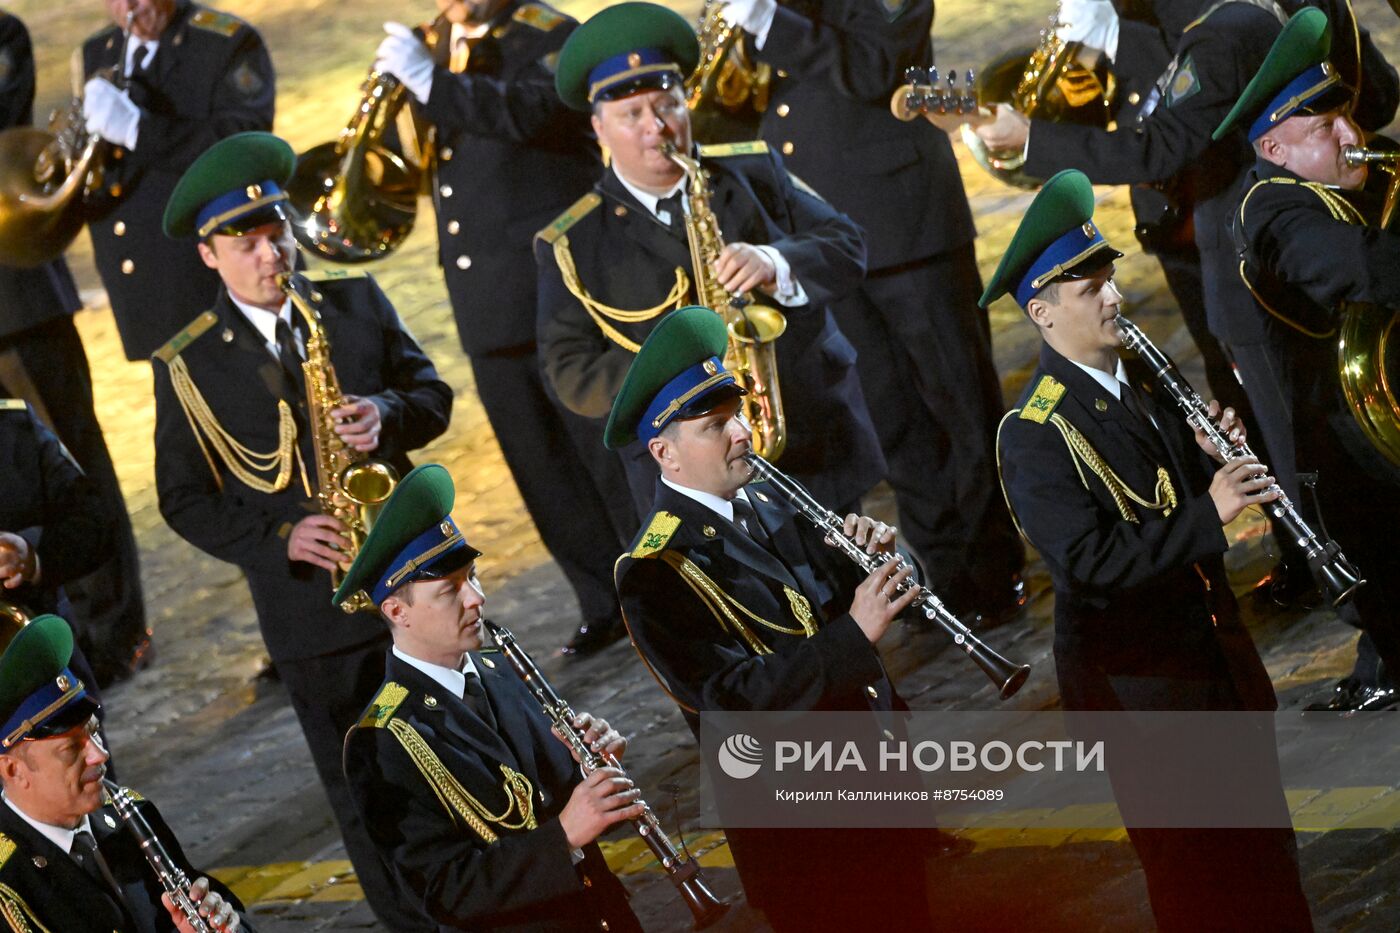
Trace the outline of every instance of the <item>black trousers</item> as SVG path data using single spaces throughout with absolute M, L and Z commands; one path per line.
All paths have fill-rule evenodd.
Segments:
M 535 351 L 530 349 L 517 353 L 471 357 L 477 390 L 505 459 L 541 539 L 573 587 L 585 623 L 607 622 L 621 618 L 612 572 L 615 560 L 627 547 L 639 527 L 624 474 L 616 456 L 602 446 L 599 427 L 557 404 L 546 391 Z
M 89 575 L 64 585 L 73 609 L 72 621 L 80 643 L 96 667 L 124 664 L 147 632 L 138 550 L 113 464 L 94 411 L 91 375 L 82 343 L 70 316 L 62 316 L 0 340 L 0 394 L 27 400 L 44 422 L 50 426 L 100 492 L 105 505 L 115 517 L 117 528 L 115 555 Z
M 930 585 L 946 599 L 1006 591 L 1009 576 L 1023 567 L 1024 551 L 997 483 L 995 433 L 1005 407 L 993 359 L 988 315 L 977 304 L 982 287 L 971 243 L 964 247 L 898 269 L 874 271 L 857 290 L 831 306 L 839 326 L 857 349 L 860 380 L 890 470 L 887 478 L 896 493 L 900 530 L 928 571 Z
M 286 688 L 341 833 L 348 854 L 369 903 L 377 917 L 393 932 L 424 933 L 437 930 L 437 925 L 415 909 L 371 839 L 350 794 L 343 768 L 343 746 L 345 734 L 356 722 L 384 679 L 385 655 L 391 645 L 387 632 L 379 639 L 326 656 L 291 660 L 274 660 L 279 677 Z

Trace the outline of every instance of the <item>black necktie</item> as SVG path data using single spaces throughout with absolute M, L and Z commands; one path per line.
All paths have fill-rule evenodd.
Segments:
M 463 700 L 493 731 L 497 731 L 497 722 L 480 676 L 474 671 L 467 671 L 465 675 L 465 686 Z
M 1145 405 L 1139 396 L 1137 390 L 1131 383 L 1120 381 L 1120 398 L 1124 407 L 1146 427 L 1156 432 L 1156 428 L 1147 411 Z
M 736 497 L 731 503 L 734 510 L 735 522 L 757 543 L 766 550 L 773 552 L 772 541 L 759 520 L 751 504 L 745 499 Z
M 149 73 L 159 46 L 147 46 L 143 44 L 136 49 L 133 55 L 132 77 L 145 76 Z
M 105 891 L 116 899 L 119 904 L 123 903 L 119 887 L 100 853 L 94 836 L 88 830 L 82 830 L 75 833 L 70 853 L 75 862 Z
M 657 212 L 665 211 L 669 212 L 669 229 L 678 235 L 684 236 L 684 219 L 682 195 L 678 190 L 677 192 L 659 199 L 657 203 Z
M 303 382 L 302 359 L 291 327 L 284 319 L 279 316 L 275 328 L 275 338 L 279 361 L 300 392 Z

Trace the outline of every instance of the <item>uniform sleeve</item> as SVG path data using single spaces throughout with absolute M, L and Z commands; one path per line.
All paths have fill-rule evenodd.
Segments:
M 573 866 L 570 847 L 558 818 L 551 818 L 529 832 L 502 834 L 490 846 L 454 819 L 393 734 L 382 728 L 355 728 L 346 739 L 345 770 L 352 795 L 376 847 L 426 912 L 443 924 L 472 928 L 488 925 L 496 917 L 527 910 L 552 900 L 582 893 L 582 883 Z
M 799 79 L 824 81 L 848 98 L 885 106 L 907 67 L 923 64 L 934 13 L 932 0 L 905 0 L 892 17 L 882 0 L 845 0 L 841 3 L 810 4 L 824 12 L 839 12 L 839 16 L 807 17 L 790 6 L 779 4 L 763 48 L 752 54 Z
M 214 557 L 246 569 L 285 573 L 288 565 L 287 538 L 293 525 L 310 512 L 296 510 L 278 511 L 264 507 L 255 500 L 240 501 L 224 494 L 173 388 L 167 366 L 159 361 L 152 363 L 156 395 L 155 468 L 159 509 L 165 521 L 185 540 Z
M 215 75 L 209 114 L 196 117 L 157 113 L 142 107 L 136 145 L 129 155 L 132 168 L 153 167 L 179 175 L 217 141 L 240 132 L 258 130 L 271 130 L 274 116 L 275 78 L 269 55 L 258 32 L 246 26 L 228 40 L 234 46 Z
M 1368 226 L 1352 225 L 1332 218 L 1310 192 L 1295 190 L 1280 192 L 1262 186 L 1244 203 L 1244 224 L 1250 252 L 1257 262 L 1285 284 L 1303 291 L 1316 303 L 1327 309 L 1336 309 L 1344 300 L 1392 305 L 1400 303 L 1400 235 Z
M 792 640 L 778 653 L 758 656 L 723 628 L 723 624 L 680 578 L 678 571 L 658 558 L 633 560 L 620 572 L 618 586 L 624 617 L 634 642 L 648 664 L 677 701 L 696 710 L 796 710 L 821 708 L 824 698 L 852 695 L 884 675 L 877 653 L 848 613 L 827 623 L 808 639 Z
M 783 211 L 790 219 L 790 233 L 767 244 L 777 250 L 790 263 L 792 276 L 807 293 L 809 306 L 820 308 L 842 297 L 858 287 L 865 274 L 866 251 L 864 238 L 859 227 L 850 219 L 817 195 L 794 184 L 778 155 L 770 151 L 774 196 L 783 206 Z M 780 214 L 771 205 L 763 205 L 771 217 Z
M 1169 88 L 1166 97 L 1141 124 L 1128 123 L 1110 131 L 1091 126 L 1032 119 L 1024 171 L 1035 178 L 1048 178 L 1064 168 L 1078 168 L 1097 184 L 1138 184 L 1164 180 L 1194 165 L 1212 144 L 1211 135 L 1235 103 L 1252 74 L 1236 47 L 1221 30 L 1202 26 L 1190 32 L 1178 54 L 1183 63 L 1173 90 Z
M 39 560 L 42 587 L 51 588 L 89 573 L 109 557 L 114 546 L 116 521 L 92 482 L 85 476 L 56 436 L 34 416 L 32 410 L 28 415 L 40 466 L 40 481 L 43 487 L 43 526 L 15 531 L 34 548 Z
M 1077 592 L 1106 595 L 1146 584 L 1159 577 L 1221 553 L 1228 547 L 1216 509 L 1208 493 L 1183 498 L 1176 510 L 1164 520 L 1133 523 L 1107 511 L 1084 485 L 1060 433 L 1051 424 L 1042 425 L 1012 417 L 1004 425 L 998 440 L 1003 481 L 1012 511 L 1030 542 L 1051 565 L 1061 568 Z M 1086 471 L 1090 484 L 1099 481 Z
M 609 341 L 566 285 L 550 244 L 538 239 L 535 246 L 538 271 L 537 308 L 537 339 L 543 373 L 551 389 L 566 408 L 587 418 L 606 418 L 634 355 Z
M 29 120 L 35 91 L 35 70 L 32 46 L 27 30 L 17 17 L 0 12 L 0 129 L 13 127 Z
M 374 280 L 367 277 L 368 298 L 381 325 L 385 390 L 370 397 L 379 408 L 382 423 L 380 456 L 391 457 L 423 447 L 446 431 L 450 419 L 453 397 L 450 387 L 440 379 L 431 361 L 405 327 L 387 297 Z

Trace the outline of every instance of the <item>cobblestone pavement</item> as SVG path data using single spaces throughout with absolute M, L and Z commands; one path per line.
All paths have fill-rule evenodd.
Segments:
M 237 571 L 194 550 L 165 527 L 157 511 L 153 479 L 153 408 L 148 365 L 125 363 L 85 237 L 69 255 L 89 309 L 78 320 L 95 375 L 98 409 L 136 527 L 157 650 L 153 666 L 109 692 L 110 732 L 122 778 L 159 802 L 197 864 L 217 868 L 251 904 L 263 931 L 376 929 L 347 863 L 291 710 L 279 686 L 257 678 L 265 660 L 246 588 Z M 458 346 L 435 258 L 432 225 L 424 222 L 398 253 L 373 271 L 459 397 L 450 433 L 421 456 L 446 464 L 460 489 L 457 517 L 478 547 L 494 613 L 540 656 L 564 640 L 577 611 L 561 575 L 548 559 L 522 507 L 476 397 L 469 367 Z M 1150 929 L 1141 872 L 1121 833 L 1002 833 L 968 833 L 975 850 L 934 863 L 937 908 L 950 928 L 1106 931 Z M 372 58 L 385 8 L 368 0 L 231 0 L 220 5 L 255 22 L 268 41 L 279 76 L 278 131 L 302 149 L 331 137 L 356 100 L 355 88 Z M 670 788 L 679 793 L 682 811 L 693 807 L 698 764 L 689 733 L 625 644 L 573 664 L 550 657 L 544 669 L 576 707 L 604 713 L 632 736 L 629 766 L 671 827 Z M 1320 928 L 1354 933 L 1400 929 L 1400 835 L 1392 830 L 1350 830 L 1300 835 L 1306 883 Z M 1355 635 L 1324 611 L 1255 617 L 1251 625 L 1286 709 L 1314 700 L 1350 668 Z M 904 627 L 882 645 L 893 675 L 914 708 L 988 708 L 996 702 L 983 678 L 935 633 Z M 963 68 L 988 61 L 999 51 L 1031 43 L 1051 11 L 1050 4 L 1013 0 L 947 0 L 937 11 L 941 66 Z M 102 21 L 102 4 L 17 0 L 8 6 L 29 24 L 38 52 L 41 114 L 65 94 L 69 52 Z M 1035 675 L 1012 704 L 1024 710 L 1055 706 L 1048 579 L 1037 565 L 1028 614 L 993 637 L 1005 653 L 1035 665 Z M 1199 364 L 1153 261 L 1135 254 L 1121 261 L 1119 275 L 1135 318 L 1203 386 Z M 619 831 L 607 843 L 648 930 L 687 930 L 688 918 L 636 839 Z M 984 177 L 959 148 L 963 172 L 981 234 L 979 252 L 984 276 L 991 272 L 1030 197 Z M 1016 397 L 1034 365 L 1036 337 L 1005 299 L 993 309 L 996 357 L 1007 398 Z M 1260 521 L 1243 520 L 1231 529 L 1238 537 L 1229 559 L 1242 587 L 1269 565 Z M 721 839 L 698 831 L 688 834 L 720 893 L 734 898 L 739 886 Z M 1100 225 L 1116 244 L 1133 244 L 1125 191 L 1100 188 Z M 1400 27 L 1381 0 L 1357 0 L 1357 11 L 1393 59 L 1400 50 Z M 752 912 L 740 907 L 720 927 L 731 930 L 762 929 Z M 590 0 L 562 5 L 580 18 L 603 4 Z M 401 18 L 432 13 L 427 1 L 394 11 Z M 890 514 L 889 496 L 876 495 L 872 510 Z M 1392 786 L 1373 793 L 1395 806 Z

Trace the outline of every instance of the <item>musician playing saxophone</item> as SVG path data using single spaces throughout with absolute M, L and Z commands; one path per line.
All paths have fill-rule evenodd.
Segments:
M 695 302 L 711 279 L 724 291 L 775 307 L 786 316 L 786 329 L 776 341 L 776 370 L 787 421 L 788 446 L 778 463 L 835 506 L 853 503 L 886 473 L 856 373 L 854 351 L 827 309 L 832 300 L 857 286 L 864 268 L 864 246 L 857 226 L 789 176 L 778 153 L 759 143 L 694 148 L 681 82 L 699 56 L 695 36 L 681 16 L 653 4 L 631 3 L 605 9 L 575 30 L 561 51 L 555 85 L 569 107 L 592 111 L 592 126 L 612 158 L 595 187 L 539 234 L 535 251 L 540 266 L 538 332 L 542 366 L 550 387 L 571 410 L 597 420 L 606 415 L 638 347 L 666 312 Z M 693 268 L 685 220 L 697 206 L 689 202 L 685 170 L 661 149 L 667 143 L 684 155 L 695 155 L 708 178 L 709 205 L 726 246 L 702 268 Z M 637 444 L 622 452 L 640 515 L 649 514 L 656 469 L 646 449 Z
M 691 307 L 672 312 L 653 329 L 629 371 L 610 415 L 605 439 L 611 448 L 640 443 L 658 465 L 654 509 L 615 572 L 628 629 L 640 655 L 699 736 L 699 712 L 710 710 L 839 710 L 883 712 L 908 708 L 891 683 L 876 648 L 897 616 L 919 595 L 918 585 L 898 593 L 915 570 L 890 561 L 867 576 L 832 547 L 786 503 L 754 483 L 744 455 L 751 447 L 749 427 L 739 414 L 742 390 L 724 364 L 725 327 L 707 308 Z M 928 930 L 924 858 L 937 837 L 931 832 L 727 829 L 726 836 L 748 899 L 778 931 L 851 929 Z M 870 553 L 894 550 L 895 528 L 853 513 L 846 516 L 844 531 Z M 800 852 L 800 882 L 791 859 Z
M 394 644 L 381 660 L 383 683 L 345 741 L 345 768 L 355 802 L 380 853 L 395 866 L 408 888 L 442 927 L 549 931 L 641 931 L 621 885 L 609 869 L 595 840 L 610 826 L 642 815 L 640 793 L 617 767 L 601 767 L 585 777 L 526 685 L 504 657 L 483 653 L 485 595 L 476 573 L 476 551 L 450 517 L 456 491 L 445 467 L 428 463 L 405 477 L 389 500 L 334 599 L 343 602 L 359 595 L 378 608 Z M 621 757 L 627 741 L 603 720 L 580 712 L 573 723 L 591 749 Z
M 430 921 L 402 904 L 349 800 L 340 763 L 341 740 L 378 683 L 386 637 L 372 613 L 347 615 L 327 604 L 332 573 L 350 545 L 338 518 L 320 513 L 317 465 L 327 448 L 386 461 L 402 476 L 411 466 L 406 455 L 446 430 L 452 395 L 371 277 L 363 275 L 292 276 L 290 284 L 315 311 L 345 400 L 316 398 L 334 424 L 310 425 L 306 362 L 326 381 L 319 354 L 307 354 L 314 335 L 277 280 L 294 266 L 295 252 L 289 225 L 282 215 L 283 185 L 293 169 L 291 147 L 270 133 L 237 135 L 214 146 L 185 173 L 167 205 L 164 228 L 220 275 L 221 289 L 214 306 L 197 317 L 156 354 L 156 483 L 162 515 L 176 532 L 203 552 L 239 567 L 247 579 L 267 649 L 293 704 L 370 904 L 391 930 L 431 930 Z

